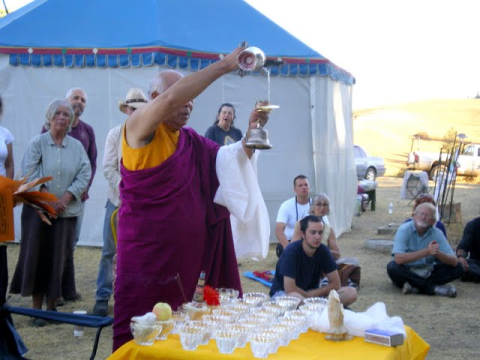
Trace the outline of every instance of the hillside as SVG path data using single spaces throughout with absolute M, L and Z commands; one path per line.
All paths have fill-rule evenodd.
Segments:
M 386 176 L 395 176 L 399 173 L 403 174 L 406 165 L 407 155 L 411 148 L 412 141 L 411 136 L 420 133 L 425 133 L 431 138 L 442 138 L 452 128 L 459 133 L 464 133 L 469 137 L 465 140 L 476 142 L 480 141 L 480 99 L 441 99 L 395 105 L 354 111 L 354 142 L 364 147 L 371 155 L 384 157 L 387 169 Z M 420 150 L 438 152 L 441 146 L 439 141 L 426 141 L 422 140 Z

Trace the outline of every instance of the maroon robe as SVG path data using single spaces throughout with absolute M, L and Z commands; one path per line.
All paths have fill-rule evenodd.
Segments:
M 180 132 L 177 149 L 173 155 L 160 165 L 150 169 L 130 171 L 121 166 L 122 181 L 120 185 L 121 206 L 119 212 L 117 260 L 117 274 L 114 292 L 115 296 L 113 350 L 132 339 L 129 326 L 131 318 L 151 311 L 157 302 L 168 302 L 174 310 L 183 303 L 192 300 L 201 270 L 206 270 L 206 284 L 215 288 L 220 287 L 234 288 L 242 291 L 232 236 L 228 210 L 224 207 L 214 203 L 213 199 L 219 185 L 216 173 L 216 156 L 219 148 L 217 144 L 199 135 L 191 128 L 182 128 Z M 186 299 L 179 286 L 178 276 L 183 287 Z

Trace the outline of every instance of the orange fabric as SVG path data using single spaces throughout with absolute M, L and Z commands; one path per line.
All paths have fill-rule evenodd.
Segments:
M 351 341 L 339 342 L 333 342 L 325 339 L 325 334 L 310 330 L 306 333 L 301 335 L 298 340 L 292 340 L 288 347 L 280 347 L 277 353 L 267 356 L 270 360 L 281 359 L 287 360 L 306 359 L 319 359 L 325 360 L 329 359 L 342 360 L 360 359 L 379 360 L 420 360 L 425 359 L 430 347 L 415 331 L 405 326 L 407 337 L 403 345 L 396 347 L 389 347 L 365 342 L 363 338 L 355 337 Z M 177 335 L 170 335 L 166 341 L 157 341 L 151 346 L 140 346 L 131 341 L 124 345 L 108 358 L 110 360 L 129 359 L 133 360 L 184 359 L 210 360 L 225 359 L 239 359 L 254 358 L 249 344 L 244 348 L 236 348 L 232 354 L 220 354 L 214 340 L 210 340 L 209 345 L 201 345 L 194 351 L 184 351 Z
M 156 130 L 152 141 L 148 144 L 140 148 L 131 148 L 127 143 L 125 139 L 125 126 L 122 138 L 122 146 L 123 166 L 127 169 L 132 171 L 152 168 L 158 166 L 170 157 L 176 150 L 180 131 L 169 128 L 165 123 L 161 123 Z
M 116 208 L 113 212 L 110 219 L 110 224 L 113 237 L 114 241 L 115 247 L 117 246 L 117 232 L 118 218 L 117 213 L 118 215 L 118 208 Z

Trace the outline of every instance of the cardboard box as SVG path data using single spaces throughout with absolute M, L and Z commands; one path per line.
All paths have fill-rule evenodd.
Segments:
M 386 330 L 374 329 L 370 329 L 365 331 L 365 341 L 381 345 L 388 346 L 392 347 L 402 345 L 404 342 L 404 334 Z

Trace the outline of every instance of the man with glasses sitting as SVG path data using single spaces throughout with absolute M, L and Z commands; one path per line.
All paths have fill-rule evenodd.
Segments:
M 414 210 L 413 221 L 408 222 L 399 227 L 395 236 L 392 253 L 393 259 L 387 266 L 387 272 L 394 285 L 401 288 L 404 294 L 420 294 L 456 297 L 456 290 L 454 286 L 448 283 L 462 276 L 463 269 L 450 245 L 441 231 L 433 226 L 436 221 L 436 209 L 431 203 L 422 203 Z

